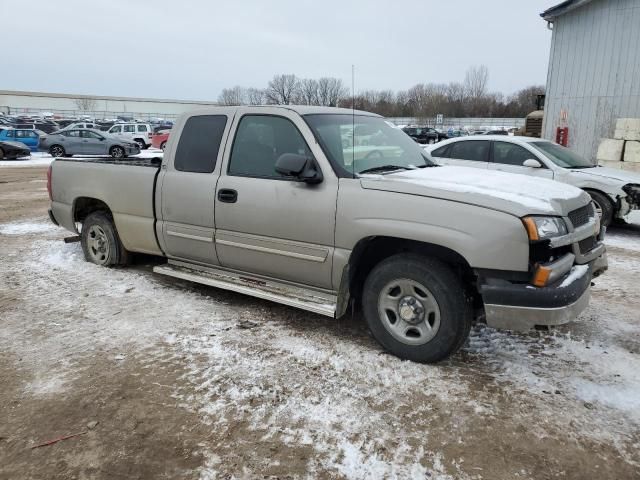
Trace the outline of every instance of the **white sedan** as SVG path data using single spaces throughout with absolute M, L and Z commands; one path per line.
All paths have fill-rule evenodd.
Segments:
M 568 149 L 550 141 L 537 138 L 514 136 L 489 136 L 480 137 L 476 136 L 451 139 L 432 145 L 426 146 L 425 150 L 429 158 L 441 165 L 454 165 L 502 171 L 546 178 L 569 184 L 585 190 L 592 198 L 604 225 L 609 225 L 614 218 L 622 219 L 633 209 L 640 209 L 640 173 L 632 172 L 597 166 Z

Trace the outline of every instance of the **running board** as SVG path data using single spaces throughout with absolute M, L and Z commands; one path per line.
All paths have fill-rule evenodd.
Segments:
M 337 296 L 332 294 L 317 290 L 261 278 L 250 277 L 237 273 L 209 267 L 193 267 L 169 263 L 169 264 L 154 267 L 152 271 L 156 273 L 236 292 L 271 301 L 327 316 L 335 318 Z

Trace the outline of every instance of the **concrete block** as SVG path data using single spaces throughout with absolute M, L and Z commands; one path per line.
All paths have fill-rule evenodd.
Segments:
M 624 156 L 624 162 L 629 163 L 640 163 L 640 142 L 636 141 L 626 141 L 625 145 Z
M 622 151 L 624 143 L 624 140 L 610 139 L 602 139 L 598 149 L 597 156 L 598 161 L 604 160 L 605 161 L 618 161 L 622 160 Z
M 636 141 L 640 141 L 640 131 L 630 130 L 622 130 L 616 129 L 614 133 L 614 139 Z
M 640 163 L 630 162 L 620 162 L 622 166 L 622 170 L 640 173 Z
M 623 163 L 624 162 L 619 161 L 615 161 L 599 160 L 598 163 L 600 166 L 617 169 L 622 169 Z
M 640 118 L 621 118 L 617 120 L 615 129 L 622 131 L 624 130 L 634 132 L 640 132 Z

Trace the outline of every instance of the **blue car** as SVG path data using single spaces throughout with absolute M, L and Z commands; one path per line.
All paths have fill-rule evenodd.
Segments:
M 0 141 L 9 141 L 20 142 L 28 146 L 31 151 L 38 151 L 38 147 L 40 142 L 40 137 L 44 137 L 47 135 L 38 130 L 30 129 L 0 129 Z

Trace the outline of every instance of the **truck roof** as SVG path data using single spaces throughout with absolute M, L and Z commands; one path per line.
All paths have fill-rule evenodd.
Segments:
M 300 115 L 319 114 L 353 114 L 380 117 L 379 115 L 369 112 L 347 108 L 316 106 L 294 105 L 260 105 L 252 106 L 245 105 L 241 106 L 215 106 L 202 108 L 186 113 L 208 113 L 212 114 L 221 113 L 221 111 L 229 112 L 231 110 L 236 110 L 241 108 L 262 109 L 281 109 L 294 111 Z

